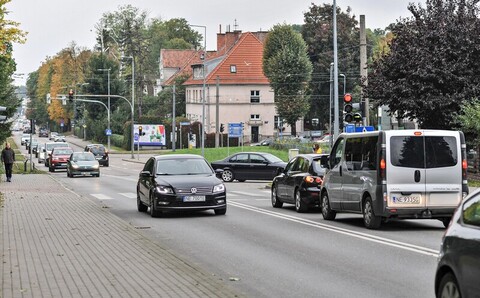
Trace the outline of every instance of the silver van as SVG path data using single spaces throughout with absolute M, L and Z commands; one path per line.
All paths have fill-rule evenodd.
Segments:
M 382 222 L 397 218 L 429 219 L 433 218 L 441 220 L 446 228 L 459 202 L 469 193 L 466 176 L 467 169 L 465 137 L 461 131 L 433 130 L 391 130 L 359 133 L 344 133 L 339 135 L 330 153 L 328 169 L 321 187 L 321 202 L 323 219 L 334 220 L 337 212 L 363 213 L 365 227 L 372 229 L 378 229 Z

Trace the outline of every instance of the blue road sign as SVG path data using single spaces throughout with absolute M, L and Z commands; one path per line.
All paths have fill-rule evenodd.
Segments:
M 243 123 L 228 123 L 228 137 L 242 137 L 243 133 Z
M 112 135 L 112 133 L 111 129 L 106 129 L 105 131 L 105 135 L 110 136 Z
M 355 128 L 355 132 L 362 132 L 373 131 L 375 130 L 373 126 L 358 126 L 356 127 Z
M 351 124 L 347 124 L 345 127 L 345 132 L 347 133 L 351 133 L 355 132 L 355 125 Z
M 180 126 L 185 126 L 190 125 L 190 122 L 180 122 Z

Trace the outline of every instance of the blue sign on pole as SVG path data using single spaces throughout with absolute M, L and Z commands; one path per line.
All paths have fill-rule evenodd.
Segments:
M 180 122 L 180 126 L 185 126 L 190 125 L 190 122 Z
M 228 123 L 228 137 L 242 137 L 243 133 L 243 123 Z
M 111 129 L 106 129 L 105 131 L 105 135 L 110 136 L 112 135 L 112 133 Z
M 362 132 L 373 131 L 375 130 L 373 126 L 358 126 L 356 127 L 355 128 L 355 132 Z
M 345 132 L 347 133 L 351 133 L 355 132 L 355 125 L 351 124 L 347 124 L 345 127 Z

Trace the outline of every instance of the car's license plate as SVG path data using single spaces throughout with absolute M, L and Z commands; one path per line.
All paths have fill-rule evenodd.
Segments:
M 184 196 L 183 198 L 183 202 L 198 202 L 205 201 L 205 196 Z
M 85 176 L 85 175 L 89 175 L 89 173 L 87 172 L 82 172 L 81 174 Z
M 393 200 L 393 202 L 399 204 L 416 204 L 420 203 L 420 197 L 418 196 L 407 196 L 395 197 L 394 195 Z

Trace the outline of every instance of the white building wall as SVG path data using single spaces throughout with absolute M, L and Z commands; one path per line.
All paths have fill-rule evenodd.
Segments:
M 219 123 L 223 123 L 225 128 L 225 133 L 227 133 L 228 123 L 236 123 L 241 122 L 245 123 L 244 128 L 245 141 L 248 142 L 252 140 L 252 127 L 258 127 L 258 138 L 260 139 L 277 135 L 278 131 L 275 127 L 274 119 L 277 114 L 275 105 L 273 92 L 269 86 L 265 85 L 221 85 L 219 89 Z M 187 117 L 192 121 L 202 121 L 201 117 L 202 113 L 202 104 L 201 97 L 203 86 L 198 84 L 197 86 L 188 86 L 186 89 L 187 98 L 186 111 Z M 205 106 L 205 125 L 207 133 L 211 133 L 216 131 L 216 85 L 206 85 L 207 98 Z M 260 103 L 251 103 L 251 90 L 260 90 Z M 302 121 L 297 121 L 296 128 L 297 134 L 302 131 Z M 291 135 L 291 128 L 285 125 L 285 130 L 282 135 Z M 251 115 L 258 115 L 259 119 L 251 119 Z

